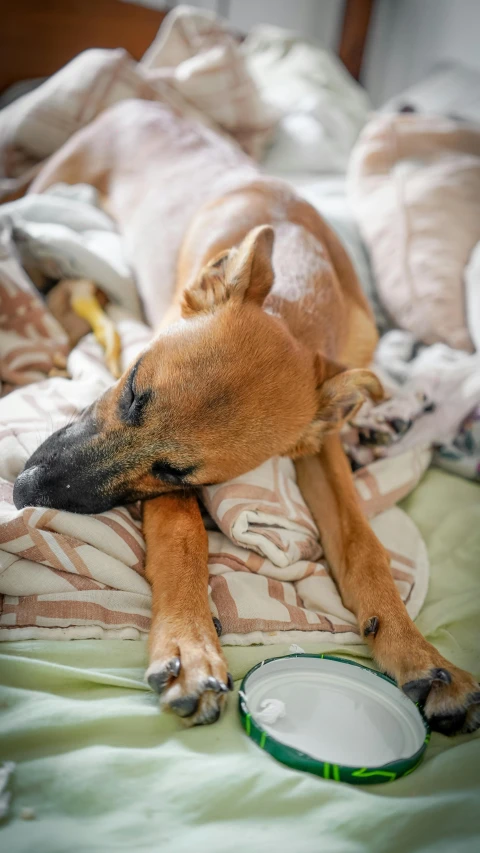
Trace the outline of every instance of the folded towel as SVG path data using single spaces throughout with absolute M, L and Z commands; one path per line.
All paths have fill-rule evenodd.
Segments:
M 253 471 L 226 483 L 203 488 L 204 502 L 210 514 L 222 531 L 233 544 L 253 551 L 270 561 L 273 567 L 280 569 L 278 576 L 287 579 L 285 569 L 295 566 L 295 574 L 302 572 L 304 564 L 317 561 L 322 555 L 316 527 L 297 486 L 293 462 L 286 458 L 273 458 Z M 291 575 L 290 580 L 297 579 Z

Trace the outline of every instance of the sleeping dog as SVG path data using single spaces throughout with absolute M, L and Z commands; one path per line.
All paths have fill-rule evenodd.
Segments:
M 73 137 L 49 162 L 31 188 L 39 193 L 58 181 L 96 185 L 125 240 L 149 322 L 158 326 L 158 335 L 115 385 L 73 423 L 51 435 L 32 455 L 14 487 L 15 506 L 40 505 L 84 513 L 97 513 L 123 503 L 143 500 L 143 529 L 147 545 L 146 574 L 152 587 L 153 605 L 148 680 L 163 704 L 191 724 L 209 723 L 218 719 L 232 684 L 208 606 L 207 538 L 196 497 L 197 486 L 231 480 L 277 454 L 294 458 L 299 486 L 318 526 L 324 549 L 345 605 L 355 613 L 362 633 L 380 667 L 394 677 L 407 695 L 423 705 L 431 726 L 447 734 L 474 731 L 480 724 L 480 689 L 472 676 L 447 662 L 422 636 L 409 617 L 393 581 L 387 555 L 360 510 L 350 470 L 337 433 L 368 395 L 376 401 L 383 396 L 379 381 L 368 369 L 377 340 L 373 318 L 345 251 L 317 212 L 285 183 L 264 177 L 232 142 L 154 102 L 127 101 L 110 109 Z

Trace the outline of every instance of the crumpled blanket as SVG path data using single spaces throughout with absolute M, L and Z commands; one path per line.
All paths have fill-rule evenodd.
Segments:
M 13 241 L 22 266 L 34 268 L 51 279 L 91 279 L 110 299 L 120 304 L 134 316 L 141 318 L 142 312 L 133 276 L 124 254 L 122 241 L 111 218 L 100 209 L 97 190 L 93 186 L 59 184 L 42 194 L 32 194 L 0 206 L 0 228 L 10 228 Z
M 68 367 L 72 379 L 47 378 L 57 348 L 65 345 L 64 335 L 22 269 L 5 230 L 0 265 L 0 324 L 3 351 L 2 370 L 3 391 L 17 387 L 0 400 L 0 639 L 41 638 L 136 638 L 148 632 L 150 620 L 150 588 L 144 577 L 144 544 L 138 507 L 120 507 L 91 517 L 43 508 L 15 509 L 12 499 L 13 483 L 28 457 L 52 429 L 59 428 L 98 397 L 113 381 L 104 363 L 103 354 L 91 334 L 82 340 L 69 354 Z M 225 644 L 274 643 L 287 632 L 289 641 L 330 639 L 336 643 L 361 642 L 354 615 L 344 608 L 324 558 L 314 523 L 296 484 L 294 464 L 288 459 L 274 459 L 232 482 L 203 488 L 201 498 L 214 524 L 208 524 L 211 611 L 222 623 Z M 416 447 L 393 459 L 380 459 L 355 474 L 359 498 L 378 535 L 391 554 L 392 573 L 412 617 L 416 616 L 423 602 L 428 582 L 428 560 L 424 543 L 412 522 L 394 504 L 413 488 L 430 462 L 429 449 Z M 152 332 L 122 308 L 113 304 L 109 309 L 118 324 L 123 346 L 123 366 L 127 365 L 149 341 Z
M 401 330 L 392 330 L 382 337 L 376 351 L 374 367 L 390 397 L 375 408 L 368 401 L 357 414 L 352 425 L 345 429 L 343 435 L 345 446 L 356 465 L 365 465 L 376 459 L 396 456 L 411 448 L 422 445 L 435 447 L 434 464 L 471 479 L 480 479 L 480 353 L 473 354 L 450 348 L 444 344 L 425 346 L 418 345 L 411 333 Z
M 58 149 L 72 134 L 91 121 L 108 106 L 128 98 L 141 98 L 165 102 L 183 114 L 192 116 L 233 137 L 249 155 L 258 158 L 272 135 L 278 116 L 273 106 L 264 103 L 252 78 L 237 41 L 224 22 L 209 11 L 180 6 L 170 12 L 162 24 L 156 38 L 140 62 L 136 63 L 124 50 L 91 49 L 80 54 L 58 72 L 32 91 L 5 107 L 0 114 L 0 200 L 8 200 L 21 194 L 38 172 L 44 160 Z

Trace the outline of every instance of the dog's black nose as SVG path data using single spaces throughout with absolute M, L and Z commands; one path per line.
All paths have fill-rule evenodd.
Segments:
M 23 471 L 17 478 L 14 485 L 13 494 L 14 505 L 17 509 L 21 509 L 26 506 L 35 505 L 35 497 L 38 493 L 39 477 L 41 470 L 40 466 L 35 465 Z

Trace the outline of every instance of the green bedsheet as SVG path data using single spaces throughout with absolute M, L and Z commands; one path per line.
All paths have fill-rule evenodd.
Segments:
M 275 762 L 246 738 L 240 726 L 234 697 L 220 723 L 203 729 L 183 730 L 174 718 L 158 713 L 156 699 L 142 683 L 147 651 L 143 642 L 115 641 L 25 641 L 0 645 L 1 689 L 0 757 L 17 762 L 11 785 L 12 799 L 9 816 L 0 828 L 0 850 L 10 853 L 76 853 L 80 851 L 210 851 L 214 853 L 270 851 L 356 853 L 427 851 L 455 853 L 480 852 L 480 737 L 433 737 L 423 764 L 412 775 L 390 784 L 359 788 L 295 772 Z M 416 623 L 449 659 L 480 676 L 480 489 L 475 485 L 432 469 L 404 505 L 426 538 L 431 561 L 431 581 L 427 601 Z M 226 649 L 236 684 L 249 668 L 264 657 L 288 652 L 286 646 Z M 362 656 L 366 650 L 359 646 L 336 651 Z M 22 809 L 31 809 L 35 819 L 22 820 Z

